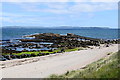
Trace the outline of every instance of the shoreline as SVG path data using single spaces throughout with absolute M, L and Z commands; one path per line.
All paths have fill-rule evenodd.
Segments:
M 22 57 L 20 56 L 13 56 L 10 54 L 14 53 L 19 53 L 29 51 L 27 52 L 32 51 L 40 51 L 44 50 L 49 51 L 54 50 L 54 48 L 63 48 L 62 52 L 64 49 L 65 48 L 72 49 L 78 47 L 82 47 L 95 46 L 99 46 L 101 44 L 108 44 L 112 43 L 112 44 L 116 43 L 115 44 L 119 43 L 118 39 L 114 40 L 115 39 L 110 40 L 110 39 L 107 40 L 95 38 L 82 36 L 71 33 L 68 33 L 64 35 L 52 33 L 40 33 L 36 34 L 28 35 L 27 36 L 25 35 L 23 39 L 18 39 L 6 42 L 2 42 L 2 46 L 1 44 L 3 54 L 9 54 L 11 55 L 9 56 L 5 56 L 3 55 L 3 57 L 9 60 L 10 60 L 10 57 L 14 59 L 15 58 Z M 48 43 L 49 41 L 49 44 L 43 44 L 43 43 L 41 44 L 40 42 L 43 42 Z M 27 56 L 28 57 L 32 55 L 24 55 L 25 58 Z M 42 49 L 43 48 L 45 49 Z
M 77 50 L 75 51 L 65 52 L 52 54 L 41 56 L 39 56 L 27 58 L 15 59 L 3 61 L 0 61 L 0 66 L 1 64 L 0 68 L 7 68 L 17 66 L 31 63 L 39 61 L 44 60 L 47 58 L 49 58 L 62 55 L 65 54 L 73 52 L 74 53 L 75 52 L 79 50 Z M 90 48 L 84 48 L 81 50 L 86 50 Z M 92 50 L 92 47 L 91 48 Z
M 55 54 L 44 55 L 44 56 L 36 56 L 36 57 L 30 57 L 30 58 L 12 59 L 12 60 L 0 61 L 0 65 L 1 65 L 0 68 L 8 68 L 9 67 L 19 66 L 19 65 L 29 64 L 29 63 L 37 62 L 37 61 L 45 60 L 46 58 L 49 58 L 49 57 L 59 56 L 59 55 L 66 54 L 66 53 L 72 53 L 73 52 L 73 53 L 77 51 L 79 52 L 77 49 L 76 51 L 70 51 L 70 52 L 55 53 Z M 94 49 L 94 48 L 97 48 L 100 49 L 100 48 L 104 48 L 104 45 L 102 44 L 102 45 L 97 47 L 97 46 L 89 46 L 89 48 L 84 48 L 82 50 L 89 50 L 89 49 Z M 113 45 L 110 45 L 113 46 Z M 81 51 L 81 50 L 80 51 Z
M 78 51 L 66 52 L 62 54 L 61 54 L 58 56 L 46 57 L 51 55 L 44 56 L 43 60 L 39 59 L 41 60 L 35 61 L 33 59 L 33 62 L 28 64 L 24 63 L 24 65 L 14 66 L 2 69 L 3 71 L 3 77 L 6 78 L 19 78 L 17 77 L 22 78 L 44 78 L 50 75 L 51 74 L 60 74 L 64 73 L 69 70 L 75 70 L 83 67 L 87 65 L 88 64 L 89 64 L 106 56 L 107 56 L 107 53 L 112 52 L 117 52 L 118 50 L 118 44 L 114 44 L 113 46 L 105 47 L 100 47 L 102 48 L 97 47 L 92 49 L 82 50 Z M 25 71 L 25 69 L 28 69 L 28 71 Z M 13 70 L 14 70 L 14 72 L 10 72 Z M 18 74 L 19 74 L 19 76 L 15 75 Z M 36 57 L 32 59 L 38 58 Z M 56 55 L 55 53 L 54 55 Z M 28 75 L 25 75 L 26 74 Z

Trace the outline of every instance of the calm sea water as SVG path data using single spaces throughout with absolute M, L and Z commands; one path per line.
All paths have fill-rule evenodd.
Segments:
M 9 39 L 22 38 L 22 36 L 27 35 L 33 34 L 36 33 L 57 33 L 61 34 L 72 33 L 83 36 L 88 37 L 96 38 L 105 39 L 118 39 L 118 30 L 116 29 L 86 29 L 72 30 L 74 29 L 70 30 L 64 30 L 60 29 L 62 30 L 58 29 L 60 30 L 50 29 L 39 29 L 33 28 L 35 29 L 31 28 L 33 29 L 28 28 L 30 29 L 24 28 L 3 28 L 2 31 L 2 39 L 4 40 Z

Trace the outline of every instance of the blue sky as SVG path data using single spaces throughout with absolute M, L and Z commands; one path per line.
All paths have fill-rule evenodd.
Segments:
M 60 26 L 69 26 L 92 27 L 104 27 L 117 28 L 118 26 L 118 17 L 117 2 L 20 2 L 22 3 L 14 2 L 3 2 L 2 5 L 2 12 L 0 13 L 1 17 L 0 20 L 2 20 L 2 25 L 5 26 L 23 26 L 27 27 L 38 26 L 36 27 L 43 26 L 47 27 Z

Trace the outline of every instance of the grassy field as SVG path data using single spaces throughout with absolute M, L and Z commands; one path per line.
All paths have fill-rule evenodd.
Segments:
M 106 54 L 109 55 L 105 58 L 101 59 L 96 62 L 92 63 L 93 64 L 88 65 L 82 69 L 78 70 L 71 71 L 67 71 L 65 74 L 61 75 L 56 75 L 54 74 L 49 77 L 52 78 L 118 78 L 120 70 L 120 66 L 118 56 L 120 55 L 117 53 L 110 53 Z

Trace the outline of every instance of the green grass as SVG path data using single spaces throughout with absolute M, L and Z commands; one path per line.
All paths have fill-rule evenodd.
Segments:
M 66 71 L 68 72 L 62 75 L 56 75 L 54 74 L 49 77 L 52 78 L 118 78 L 118 75 L 120 71 L 120 66 L 118 58 L 118 53 L 110 53 L 110 56 L 99 60 L 98 61 L 86 66 L 84 69 L 77 70 L 75 71 L 76 70 L 72 71 Z
M 11 53 L 14 55 L 19 55 L 26 54 L 30 54 L 34 53 L 36 55 L 39 53 L 50 53 L 50 54 L 59 52 L 60 50 L 61 52 L 61 48 L 59 48 L 51 52 L 47 51 L 40 51 L 28 52 L 15 53 Z M 72 49 L 65 49 L 65 52 L 76 51 L 79 49 L 80 50 L 84 49 L 80 47 Z M 8 53 L 3 53 L 3 55 L 6 55 L 10 53 Z
M 78 50 L 83 50 L 83 48 L 79 47 L 71 49 L 66 49 L 65 52 L 77 51 Z
M 53 52 L 45 51 L 38 51 L 30 52 L 26 52 L 16 53 L 12 53 L 16 55 L 26 54 L 30 54 L 34 53 L 36 55 L 39 53 L 50 53 L 50 54 L 60 51 L 58 48 L 57 50 L 51 51 Z

